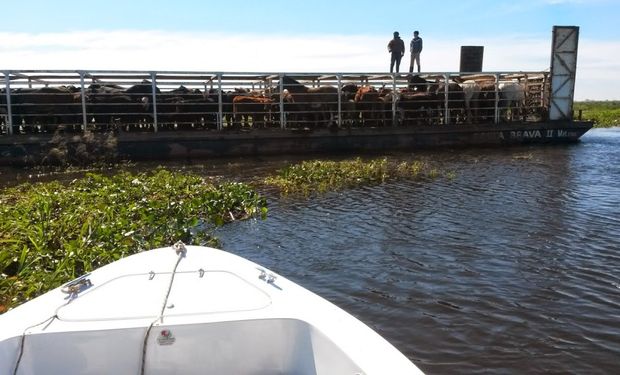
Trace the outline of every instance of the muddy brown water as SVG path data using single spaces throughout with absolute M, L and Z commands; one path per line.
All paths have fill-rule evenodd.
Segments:
M 280 198 L 268 192 L 269 218 L 234 223 L 216 230 L 222 248 L 255 261 L 319 294 L 366 322 L 429 374 L 460 373 L 620 373 L 620 128 L 590 130 L 578 144 L 467 150 L 443 150 L 414 155 L 398 153 L 390 156 L 406 160 L 421 157 L 433 161 L 443 170 L 455 171 L 454 178 L 425 182 L 397 182 L 330 193 L 306 199 Z M 297 159 L 232 160 L 207 167 L 197 164 L 187 167 L 211 175 L 218 174 L 240 179 L 267 173 Z M 23 180 L 28 173 L 3 171 L 5 181 Z

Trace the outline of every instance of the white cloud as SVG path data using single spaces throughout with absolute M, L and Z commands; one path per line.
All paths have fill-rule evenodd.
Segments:
M 20 33 L 0 33 L 0 69 L 45 70 L 138 70 L 254 72 L 386 72 L 390 66 L 386 38 L 367 35 L 282 35 L 202 33 L 121 30 L 111 31 L 92 31 L 36 34 Z M 425 40 L 425 48 L 421 58 L 423 71 L 458 71 L 461 45 L 484 45 L 484 71 L 540 71 L 549 69 L 551 41 L 517 36 L 509 36 L 495 39 Z M 576 92 L 576 99 L 619 99 L 620 78 L 615 74 L 620 68 L 617 55 L 620 50 L 620 42 L 602 42 L 591 40 L 580 40 Z M 401 70 L 406 70 L 410 61 L 407 55 L 403 58 Z

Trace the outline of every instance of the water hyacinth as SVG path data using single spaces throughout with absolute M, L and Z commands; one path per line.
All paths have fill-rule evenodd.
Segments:
M 594 122 L 594 127 L 612 127 L 620 125 L 620 101 L 583 101 L 581 102 L 575 102 L 573 110 L 576 117 L 581 109 L 582 113 L 582 119 L 585 120 Z
M 298 194 L 305 195 L 343 189 L 343 188 L 382 183 L 386 181 L 405 178 L 422 179 L 433 179 L 440 176 L 439 171 L 422 161 L 404 162 L 396 163 L 384 158 L 365 160 L 357 158 L 351 160 L 337 161 L 325 161 L 319 160 L 307 161 L 284 168 L 276 176 L 266 178 L 264 182 L 268 185 L 278 188 L 282 194 Z
M 233 220 L 267 215 L 266 201 L 246 184 L 237 183 L 211 184 L 198 176 L 159 169 L 152 173 L 137 174 L 121 173 L 111 177 L 91 173 L 66 185 L 57 182 L 26 184 L 4 190 L 0 196 L 0 247 L 0 312 L 54 288 L 84 273 L 141 250 L 167 246 L 179 240 L 193 244 L 215 244 L 215 240 L 210 234 L 210 229 Z

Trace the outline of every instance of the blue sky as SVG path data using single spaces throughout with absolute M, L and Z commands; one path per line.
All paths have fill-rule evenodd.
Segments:
M 454 71 L 458 69 L 460 45 L 485 45 L 484 70 L 546 70 L 549 66 L 552 25 L 580 25 L 580 37 L 576 97 L 580 99 L 620 99 L 616 90 L 600 89 L 600 84 L 614 80 L 620 66 L 620 28 L 615 26 L 620 12 L 620 0 L 552 0 L 396 1 L 362 0 L 352 1 L 318 0 L 299 2 L 292 0 L 231 1 L 189 0 L 105 0 L 22 0 L 2 2 L 3 21 L 0 27 L 0 69 L 107 69 L 237 71 L 314 71 L 371 72 L 386 71 L 389 61 L 385 45 L 396 29 L 408 41 L 413 30 L 419 29 L 425 44 L 422 60 L 424 71 Z M 409 63 L 406 55 L 404 65 Z
M 393 29 L 408 31 L 417 28 L 430 35 L 445 37 L 469 34 L 487 35 L 523 33 L 533 35 L 548 35 L 552 25 L 579 25 L 583 27 L 585 36 L 612 39 L 620 38 L 620 28 L 613 27 L 620 12 L 620 2 L 608 0 L 518 0 L 418 1 L 406 0 L 388 1 L 368 0 L 346 1 L 324 0 L 301 1 L 287 0 L 238 1 L 182 0 L 89 0 L 22 0 L 6 2 L 2 5 L 3 13 L 17 16 L 3 17 L 2 29 L 6 31 L 51 32 L 96 29 L 151 29 L 175 31 L 261 32 L 272 33 L 353 33 L 389 35 Z

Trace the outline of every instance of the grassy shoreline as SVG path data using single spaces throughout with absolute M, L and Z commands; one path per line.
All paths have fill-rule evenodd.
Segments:
M 576 119 L 579 115 L 580 110 L 582 113 L 582 120 L 594 122 L 594 127 L 603 128 L 620 126 L 620 101 L 576 101 L 574 104 L 573 109 Z

